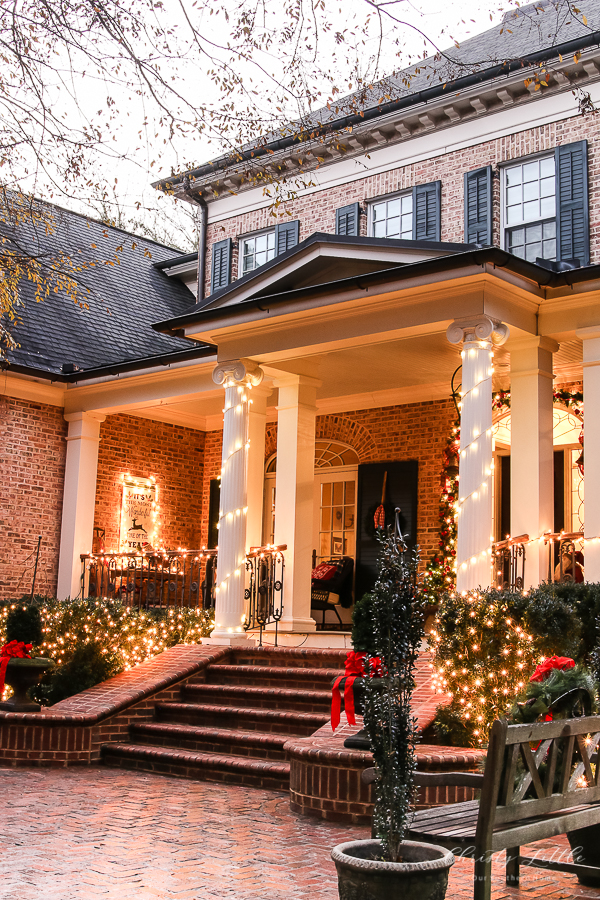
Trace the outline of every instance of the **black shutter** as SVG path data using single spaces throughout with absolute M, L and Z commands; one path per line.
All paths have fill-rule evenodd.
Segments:
M 360 207 L 358 202 L 336 210 L 336 234 L 340 235 L 359 236 L 359 227 Z
M 413 240 L 434 241 L 440 242 L 441 238 L 441 180 L 429 184 L 414 186 L 413 191 Z
M 276 225 L 275 232 L 276 255 L 279 256 L 298 244 L 299 240 L 299 220 L 295 220 L 282 223 Z
M 589 221 L 587 155 L 587 142 L 585 140 L 555 148 L 556 176 L 557 260 L 579 259 L 580 265 L 589 265 Z
M 211 293 L 229 284 L 230 279 L 232 239 L 228 238 L 212 245 L 211 291 Z
M 464 212 L 465 216 L 464 239 L 466 243 L 492 244 L 492 213 L 493 209 L 492 192 L 492 166 L 488 166 L 464 174 Z

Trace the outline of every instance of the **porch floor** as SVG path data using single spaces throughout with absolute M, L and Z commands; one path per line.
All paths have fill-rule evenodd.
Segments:
M 329 851 L 338 842 L 368 836 L 368 828 L 312 820 L 290 812 L 288 795 L 249 788 L 183 780 L 96 767 L 76 769 L 0 769 L 0 789 L 3 797 L 1 878 L 3 900 L 66 900 L 112 898 L 123 900 L 202 900 L 206 898 L 238 900 L 338 900 L 335 869 Z M 580 888 L 575 877 L 536 869 L 522 872 L 522 887 L 518 890 L 505 888 L 501 856 L 494 865 L 493 898 L 519 900 L 593 898 L 600 900 L 600 890 Z M 447 900 L 472 898 L 472 862 L 459 859 L 451 871 Z M 547 856 L 568 851 L 566 839 L 560 838 L 531 846 Z

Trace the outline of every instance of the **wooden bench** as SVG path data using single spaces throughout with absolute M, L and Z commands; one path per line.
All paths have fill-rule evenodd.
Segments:
M 489 900 L 491 893 L 492 854 L 506 849 L 506 883 L 518 887 L 520 864 L 600 879 L 600 868 L 568 862 L 549 861 L 520 855 L 520 847 L 530 843 L 600 823 L 600 764 L 596 763 L 600 734 L 600 716 L 580 718 L 526 725 L 508 725 L 505 720 L 496 721 L 492 728 L 484 773 L 414 773 L 417 786 L 437 786 L 456 785 L 476 787 L 481 790 L 480 799 L 417 811 L 410 824 L 407 839 L 442 845 L 460 855 L 474 859 L 474 900 Z M 376 769 L 367 769 L 362 778 L 368 783 L 376 779 Z

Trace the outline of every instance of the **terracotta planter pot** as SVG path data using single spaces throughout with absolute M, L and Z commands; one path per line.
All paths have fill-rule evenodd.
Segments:
M 451 852 L 437 845 L 406 841 L 402 845 L 405 858 L 403 862 L 394 863 L 381 860 L 381 843 L 377 840 L 364 840 L 340 844 L 333 849 L 331 855 L 338 873 L 339 900 L 389 900 L 396 897 L 406 900 L 443 900 L 447 889 L 449 868 L 454 864 L 455 858 Z
M 40 704 L 29 699 L 28 694 L 29 689 L 37 684 L 46 670 L 54 666 L 54 661 L 44 658 L 11 658 L 8 663 L 6 671 L 5 682 L 13 688 L 14 694 L 8 701 L 0 702 L 0 709 L 15 712 L 38 712 L 41 708 Z

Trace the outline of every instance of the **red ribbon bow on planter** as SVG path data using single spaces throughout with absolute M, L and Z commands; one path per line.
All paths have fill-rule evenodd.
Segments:
M 3 646 L 0 650 L 0 699 L 4 691 L 6 670 L 9 662 L 11 658 L 31 658 L 32 644 L 28 644 L 14 640 Z
M 572 668 L 575 666 L 574 660 L 570 658 L 553 656 L 537 666 L 533 674 L 530 679 L 531 682 L 543 682 L 553 669 L 558 669 L 562 670 Z
M 365 664 L 366 652 L 357 653 L 349 650 L 345 663 L 345 674 L 338 677 L 334 683 L 332 689 L 331 722 L 333 731 L 339 726 L 341 713 L 341 694 L 340 687 L 341 683 L 345 678 L 344 691 L 344 706 L 348 724 L 356 725 L 353 686 L 356 678 L 365 676 Z M 369 677 L 382 677 L 383 673 L 380 657 L 374 657 L 370 659 L 369 672 Z

